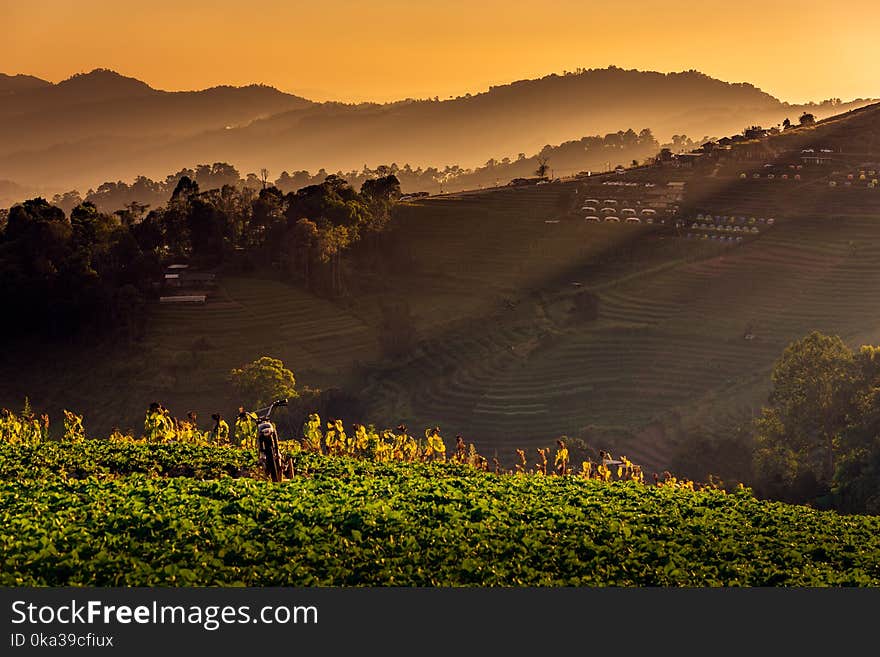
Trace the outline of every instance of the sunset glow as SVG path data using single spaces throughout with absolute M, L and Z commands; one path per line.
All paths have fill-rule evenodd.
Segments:
M 264 83 L 317 100 L 374 101 L 456 95 L 485 90 L 488 86 L 568 70 L 614 66 L 662 71 L 698 70 L 729 82 L 748 81 L 789 102 L 879 96 L 880 88 L 872 63 L 880 54 L 880 44 L 872 33 L 874 21 L 865 19 L 876 7 L 867 0 L 853 0 L 845 8 L 810 0 L 792 3 L 650 0 L 597 7 L 577 0 L 556 0 L 540 3 L 506 0 L 423 2 L 380 0 L 369 3 L 340 0 L 332 4 L 270 0 L 257 4 L 220 0 L 183 3 L 160 0 L 136 4 L 107 0 L 44 0 L 27 3 L 3 3 L 0 14 L 5 36 L 0 42 L 0 69 L 8 74 L 25 73 L 55 82 L 98 67 L 109 68 L 167 90 L 199 89 L 216 85 Z

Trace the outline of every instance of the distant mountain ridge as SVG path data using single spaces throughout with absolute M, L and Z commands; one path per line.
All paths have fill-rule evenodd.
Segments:
M 20 76 L 4 76 L 0 81 L 0 90 L 5 91 L 4 101 L 0 106 L 0 156 L 21 151 L 32 152 L 98 138 L 129 137 L 136 139 L 147 137 L 178 138 L 207 130 L 245 123 L 260 117 L 312 105 L 311 101 L 266 86 L 254 85 L 246 87 L 216 87 L 198 91 L 172 92 L 157 90 L 139 80 L 104 69 L 97 69 L 89 73 L 77 74 L 55 85 L 35 78 L 20 80 Z
M 808 110 L 819 119 L 870 103 L 865 98 L 847 103 L 789 105 L 748 83 L 727 83 L 694 71 L 663 73 L 609 67 L 494 86 L 482 93 L 444 100 L 408 100 L 385 104 L 328 102 L 318 103 L 262 85 L 220 87 L 188 92 L 166 92 L 103 68 L 54 84 L 27 76 L 3 76 L 0 81 L 0 177 L 31 186 L 86 189 L 107 180 L 132 179 L 137 175 L 159 176 L 197 162 L 229 162 L 245 173 L 267 167 L 274 177 L 283 170 L 343 170 L 394 163 L 417 166 L 482 165 L 487 159 L 537 153 L 543 146 L 633 128 L 650 128 L 662 142 L 679 133 L 696 138 L 733 134 L 752 124 L 774 125 Z
M 40 88 L 51 86 L 52 83 L 33 76 L 21 74 L 15 75 L 9 75 L 0 73 L 0 96 L 4 96 Z

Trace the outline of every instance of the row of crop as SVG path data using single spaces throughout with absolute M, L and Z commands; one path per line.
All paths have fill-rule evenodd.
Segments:
M 232 433 L 227 425 L 224 432 L 201 432 L 188 421 L 174 421 L 163 407 L 148 410 L 144 435 L 139 437 L 115 431 L 106 439 L 86 439 L 81 417 L 65 410 L 65 427 L 71 418 L 76 419 L 76 431 L 66 430 L 61 443 L 50 439 L 47 431 L 35 433 L 29 430 L 31 413 L 14 414 L 6 409 L 0 419 L 0 478 L 23 476 L 45 477 L 56 473 L 77 478 L 146 472 L 156 475 L 210 478 L 225 474 L 236 476 L 255 474 L 258 465 L 255 442 L 256 424 L 251 417 L 239 418 Z M 303 425 L 300 437 L 287 435 L 281 449 L 290 455 L 300 452 L 352 457 L 381 462 L 452 462 L 498 473 L 528 472 L 565 475 L 572 474 L 611 480 L 615 471 L 618 479 L 644 480 L 642 468 L 623 457 L 615 459 L 603 451 L 595 464 L 590 458 L 574 463 L 563 438 L 556 439 L 556 448 L 536 448 L 537 460 L 529 462 L 524 452 L 517 450 L 518 464 L 512 469 L 504 471 L 496 455 L 492 464 L 460 435 L 456 436 L 454 451 L 449 453 L 438 426 L 425 429 L 423 437 L 411 433 L 404 424 L 392 429 L 354 423 L 347 429 L 342 420 L 335 418 L 324 423 L 318 413 L 311 413 Z M 48 427 L 47 417 L 41 425 Z
M 138 473 L 154 476 L 179 476 L 209 479 L 225 476 L 248 476 L 257 471 L 258 463 L 255 451 L 228 447 L 203 446 L 183 444 L 149 444 L 100 440 L 88 440 L 79 442 L 46 442 L 38 445 L 0 444 L 0 480 L 45 479 L 55 477 L 81 479 L 89 477 L 123 476 Z
M 263 478 L 263 472 L 256 450 L 210 445 L 203 446 L 180 443 L 149 443 L 140 441 L 83 440 L 74 442 L 49 441 L 35 445 L 0 443 L 0 480 L 33 480 L 104 478 L 143 474 L 153 477 L 187 477 L 201 479 L 214 479 L 225 476 Z M 556 440 L 556 449 L 536 448 L 534 461 L 529 461 L 525 451 L 517 448 L 517 461 L 512 468 L 502 468 L 496 457 L 491 468 L 487 459 L 478 453 L 472 443 L 467 448 L 459 437 L 456 450 L 447 461 L 444 452 L 436 449 L 443 440 L 435 430 L 429 430 L 427 442 L 418 441 L 404 431 L 379 433 L 360 425 L 349 440 L 337 419 L 331 426 L 338 426 L 340 435 L 311 444 L 308 439 L 283 441 L 281 451 L 291 462 L 293 476 L 308 474 L 314 463 L 311 459 L 325 456 L 351 458 L 363 463 L 442 463 L 472 471 L 491 471 L 495 474 L 525 474 L 575 476 L 587 479 L 645 481 L 641 468 L 624 457 L 618 460 L 603 451 L 597 463 L 587 460 L 573 468 L 568 449 L 562 439 Z M 656 484 L 692 489 L 704 486 L 667 474 L 663 480 L 657 479 Z
M 0 585 L 177 586 L 181 585 L 478 586 L 799 586 L 880 585 L 880 518 L 840 516 L 799 507 L 758 501 L 746 492 L 693 491 L 620 482 L 612 484 L 569 477 L 507 476 L 457 471 L 444 464 L 379 464 L 311 456 L 333 464 L 279 485 L 245 479 L 224 478 L 207 483 L 185 478 L 151 479 L 138 474 L 113 480 L 0 482 Z

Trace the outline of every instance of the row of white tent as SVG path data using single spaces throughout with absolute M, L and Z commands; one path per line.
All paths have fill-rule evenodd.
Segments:
M 721 225 L 717 225 L 709 223 L 698 223 L 694 222 L 690 224 L 689 228 L 695 230 L 701 230 L 734 233 L 746 233 L 757 234 L 761 232 L 758 226 Z
M 845 184 L 857 180 L 866 182 L 870 185 L 875 186 L 880 182 L 876 177 L 876 172 L 872 172 L 867 173 L 861 172 L 857 175 L 851 173 L 847 175 Z M 791 179 L 798 181 L 802 179 L 801 173 L 790 176 L 786 173 L 779 175 L 771 172 L 763 176 L 768 179 L 774 179 L 778 177 L 784 180 Z M 762 178 L 762 174 L 758 172 L 753 172 L 750 178 L 757 179 Z M 749 177 L 747 173 L 740 173 L 740 179 L 746 179 Z M 833 181 L 831 181 L 833 187 L 837 184 Z
M 751 217 L 739 216 L 717 215 L 698 213 L 696 216 L 696 222 L 702 222 L 713 223 L 717 225 L 723 224 L 734 225 L 747 225 L 764 224 L 771 226 L 775 224 L 775 218 Z
M 605 205 L 606 206 L 615 206 L 621 203 L 628 202 L 630 201 L 619 201 L 615 199 L 606 199 L 602 200 L 594 198 L 586 199 L 582 202 L 584 207 L 591 206 Z M 636 203 L 640 203 L 640 201 L 636 201 Z
M 636 216 L 640 214 L 646 217 L 656 216 L 657 211 L 651 208 L 644 208 L 640 210 L 633 208 L 624 208 L 618 209 L 607 204 L 599 210 L 596 205 L 585 205 L 581 207 L 581 211 L 594 214 L 604 214 L 608 215 L 615 214 L 619 214 L 622 216 Z
M 796 181 L 802 180 L 801 174 L 794 174 L 793 176 L 789 176 L 789 174 L 782 174 L 777 177 L 787 181 L 790 178 Z M 768 173 L 765 177 L 768 179 L 774 179 L 778 176 L 773 173 Z M 752 179 L 759 179 L 763 176 L 758 172 L 752 174 Z M 740 176 L 741 179 L 747 179 L 748 175 L 745 173 L 741 173 Z
M 650 225 L 655 223 L 660 224 L 666 224 L 664 219 L 655 220 L 653 217 L 640 218 L 635 216 L 621 217 L 614 215 L 610 215 L 601 217 L 594 215 L 589 215 L 584 217 L 585 222 L 600 223 L 604 222 L 611 223 L 646 224 Z
M 859 170 L 857 174 L 855 173 L 851 173 L 847 174 L 847 179 L 852 180 L 856 178 L 860 180 L 865 180 L 868 178 L 875 178 L 878 174 L 878 170 Z
M 685 238 L 691 240 L 700 240 L 715 241 L 720 243 L 735 244 L 743 243 L 744 239 L 743 236 L 712 235 L 705 233 L 700 234 L 698 233 L 686 233 Z
M 866 186 L 870 188 L 875 188 L 880 186 L 880 179 L 873 179 L 868 181 Z M 839 186 L 839 183 L 833 180 L 828 182 L 830 187 L 835 187 Z M 853 186 L 853 183 L 848 180 L 843 182 L 843 186 Z

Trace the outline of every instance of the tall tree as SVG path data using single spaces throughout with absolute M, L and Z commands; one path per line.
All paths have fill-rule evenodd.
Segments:
M 225 214 L 217 207 L 207 200 L 197 197 L 190 201 L 187 214 L 187 226 L 189 230 L 192 255 L 213 264 L 220 261 L 223 255 L 225 240 L 228 234 L 229 223 Z
M 543 154 L 539 154 L 536 158 L 538 164 L 534 174 L 543 179 L 547 177 L 547 174 L 550 168 L 549 165 L 549 157 Z
M 294 373 L 286 367 L 281 360 L 267 356 L 263 356 L 239 368 L 232 369 L 230 373 L 230 379 L 238 390 L 244 403 L 261 407 L 267 406 L 273 401 L 279 398 L 294 398 L 298 395 L 295 386 L 296 382 Z
M 756 469 L 766 476 L 774 475 L 783 483 L 791 484 L 796 476 L 809 473 L 822 485 L 830 487 L 835 471 L 835 460 L 840 448 L 840 436 L 845 425 L 852 397 L 856 373 L 854 354 L 838 336 L 828 336 L 815 331 L 801 339 L 790 344 L 775 365 L 772 375 L 773 388 L 769 398 L 769 407 L 765 408 L 757 424 Z

